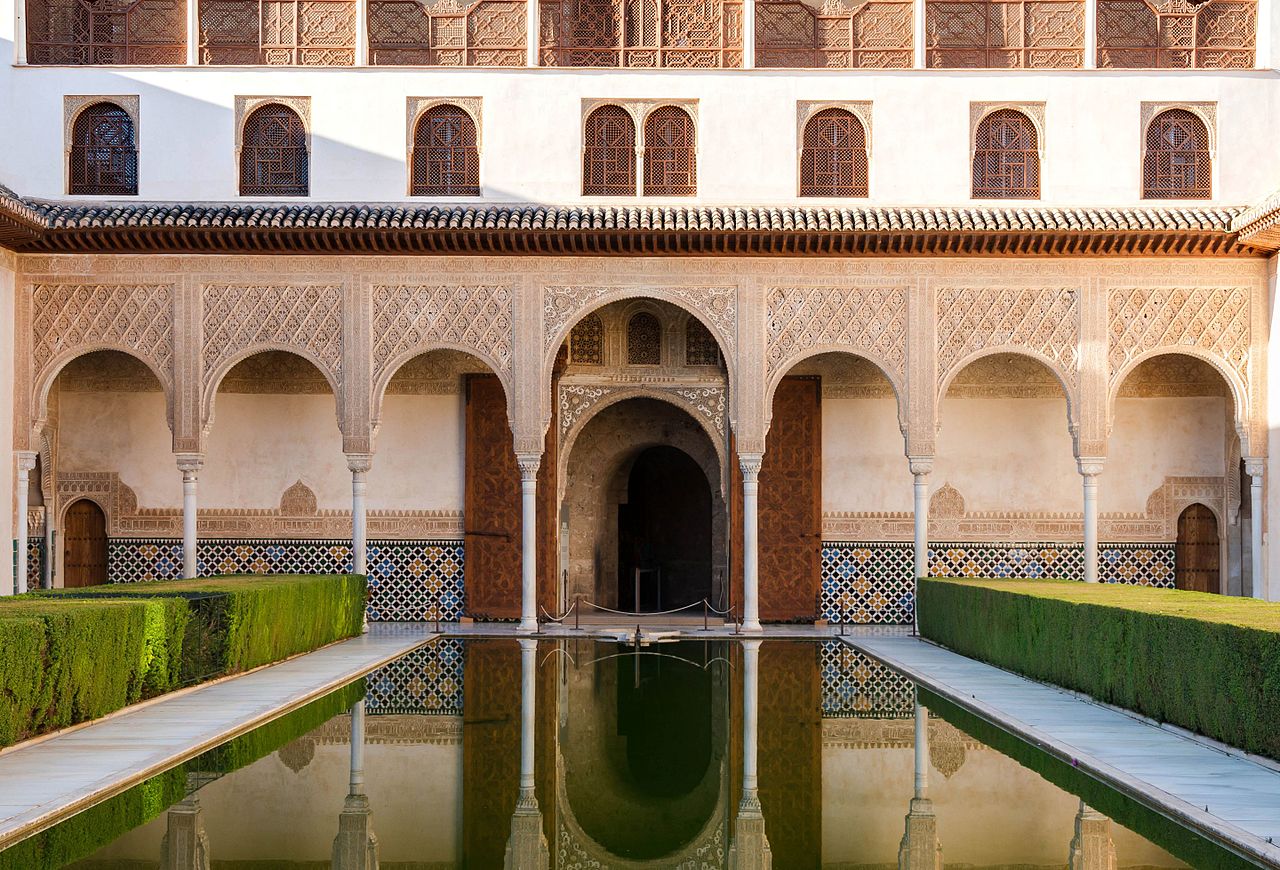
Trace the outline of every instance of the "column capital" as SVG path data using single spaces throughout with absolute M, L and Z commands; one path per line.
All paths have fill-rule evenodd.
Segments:
M 762 464 L 763 458 L 763 453 L 740 453 L 738 457 L 740 469 L 744 478 L 744 482 L 748 481 L 753 482 L 757 481 Z
M 346 458 L 348 469 L 354 473 L 366 473 L 371 469 L 372 457 L 372 453 L 346 453 Z
M 1077 456 L 1077 462 L 1079 473 L 1086 478 L 1095 477 L 1102 473 L 1105 463 L 1105 457 L 1091 456 Z
M 914 456 L 908 456 L 909 468 L 911 473 L 916 476 L 929 474 L 933 472 L 934 457 L 931 455 L 916 455 Z
M 15 452 L 18 470 L 29 472 L 35 469 L 38 454 L 33 451 L 20 450 Z
M 541 464 L 541 455 L 534 453 L 519 453 L 516 457 L 522 481 L 535 481 Z
M 1266 457 L 1244 457 L 1244 461 L 1246 472 L 1250 477 L 1256 480 L 1260 480 L 1265 473 Z
M 204 454 L 198 453 L 174 453 L 178 469 L 185 474 L 190 473 L 197 473 L 202 469 L 204 461 Z

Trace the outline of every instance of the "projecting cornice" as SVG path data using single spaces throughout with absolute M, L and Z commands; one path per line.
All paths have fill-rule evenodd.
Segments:
M 1254 209 L 1224 208 L 848 207 L 675 207 L 657 206 L 425 205 L 326 203 L 65 203 L 24 199 L 0 187 L 0 244 L 20 252 L 111 253 L 193 252 L 596 255 L 1021 256 L 1261 256 L 1280 248 L 1280 236 L 1245 236 L 1237 226 Z

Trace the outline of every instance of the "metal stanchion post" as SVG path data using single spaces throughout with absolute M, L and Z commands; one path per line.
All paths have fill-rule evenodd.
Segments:
M 709 631 L 709 624 L 708 603 L 706 598 L 703 599 L 704 619 L 703 631 Z
M 575 621 L 574 630 L 580 630 L 580 608 L 581 596 L 575 596 L 574 611 Z

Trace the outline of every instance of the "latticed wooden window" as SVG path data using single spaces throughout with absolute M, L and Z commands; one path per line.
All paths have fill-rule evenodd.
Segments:
M 213 65 L 246 64 L 325 66 L 354 64 L 356 37 L 356 0 L 199 0 L 198 8 L 200 31 L 200 63 Z
M 448 0 L 368 0 L 369 63 L 378 65 L 465 66 L 496 67 L 524 66 L 526 62 L 526 0 L 480 0 L 468 3 Z
M 801 158 L 800 196 L 863 197 L 868 196 L 868 162 L 865 131 L 860 120 L 847 109 L 832 108 L 818 112 L 805 125 Z
M 246 119 L 243 127 L 240 166 L 240 194 L 256 196 L 306 196 L 309 191 L 309 160 L 305 127 L 297 114 L 286 106 L 272 103 L 256 108 Z
M 151 65 L 184 63 L 186 58 L 186 3 L 182 0 L 26 0 L 27 61 L 31 64 L 66 64 L 71 65 L 110 64 Z
M 127 112 L 116 104 L 103 102 L 88 106 L 79 113 L 73 126 L 70 157 L 69 190 L 70 194 L 123 195 L 136 195 L 138 191 L 138 158 L 133 121 Z
M 690 316 L 686 326 L 686 365 L 693 366 L 718 366 L 721 360 L 719 345 L 710 331 L 698 318 Z
M 1077 0 L 930 0 L 926 4 L 927 65 L 936 68 L 1076 68 L 1082 66 L 1084 37 L 1084 3 Z
M 452 105 L 438 105 L 424 112 L 416 124 L 412 157 L 411 195 L 475 196 L 480 195 L 479 176 L 479 153 L 476 127 L 470 115 L 462 108 Z
M 742 0 L 540 0 L 541 40 L 539 60 L 542 66 L 657 68 L 705 68 L 740 67 L 742 63 Z
M 575 364 L 602 365 L 604 361 L 604 333 L 602 321 L 598 315 L 591 313 L 582 319 L 572 330 L 570 336 L 570 362 Z
M 644 194 L 654 196 L 691 196 L 696 194 L 696 136 L 692 119 L 684 110 L 674 106 L 664 106 L 653 111 L 645 121 L 644 132 Z
M 595 195 L 635 196 L 636 192 L 636 129 L 631 115 L 622 107 L 610 105 L 595 109 L 587 118 L 584 131 L 583 195 Z
M 1180 108 L 1159 113 L 1149 124 L 1146 135 L 1146 147 L 1143 162 L 1143 197 L 1149 199 L 1187 199 L 1212 197 L 1211 162 L 1208 131 L 1203 121 L 1192 112 Z
M 640 312 L 631 317 L 627 325 L 627 362 L 631 365 L 661 365 L 661 326 L 657 317 L 650 313 Z
M 863 3 L 838 1 L 822 3 L 799 0 L 755 0 L 756 66 L 796 68 L 910 68 L 913 63 L 913 3 L 896 0 L 869 0 Z
M 1177 0 L 1097 0 L 1097 65 L 1101 68 L 1253 68 L 1257 25 L 1257 5 L 1251 0 L 1212 0 L 1199 4 Z
M 1040 194 L 1040 174 L 1037 132 L 1032 121 L 1021 112 L 1010 109 L 1000 109 L 982 119 L 977 128 L 973 163 L 972 178 L 974 198 L 1038 198 Z

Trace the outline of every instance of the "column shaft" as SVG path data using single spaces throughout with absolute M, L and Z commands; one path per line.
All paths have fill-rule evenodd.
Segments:
M 353 573 L 362 575 L 367 574 L 367 475 L 370 468 L 371 457 L 365 454 L 348 454 L 347 459 L 349 468 L 352 474 L 352 557 Z
M 1102 469 L 1102 460 L 1097 458 L 1080 458 L 1077 463 L 1083 479 L 1083 514 L 1084 578 L 1085 582 L 1094 583 L 1099 582 L 1098 541 L 1098 504 L 1097 500 L 1098 482 L 1097 478 Z
M 753 69 L 755 65 L 755 0 L 743 0 L 742 25 L 743 36 L 742 57 L 742 65 L 744 69 Z
M 365 700 L 362 699 L 352 706 L 351 715 L 350 763 L 350 772 L 349 793 L 353 795 L 363 794 L 365 778 L 364 770 L 365 730 Z
M 532 639 L 522 639 L 520 643 L 521 647 L 521 743 L 520 766 L 520 790 L 522 798 L 532 797 L 535 789 L 535 740 L 536 708 L 536 662 L 537 642 Z
M 203 462 L 203 456 L 189 454 L 180 454 L 176 460 L 183 477 L 183 577 L 187 579 L 195 578 L 198 574 L 198 541 L 197 522 L 198 518 L 197 499 L 197 490 L 198 474 Z
M 928 742 L 928 723 L 927 712 L 923 706 L 917 702 L 914 707 L 914 790 L 916 798 L 927 798 L 929 757 Z
M 527 24 L 526 43 L 526 66 L 531 67 L 538 67 L 540 62 L 539 54 L 540 36 L 540 9 L 539 0 L 527 0 L 526 13 Z
M 355 19 L 355 26 L 356 36 L 354 56 L 354 66 L 367 66 L 369 61 L 368 42 L 368 0 L 356 0 Z M 188 0 L 190 4 L 194 0 Z
M 756 798 L 758 790 L 758 700 L 759 652 L 762 641 L 757 640 L 743 642 L 744 654 L 743 683 L 743 800 Z
M 17 536 L 17 555 L 14 580 L 12 588 L 18 595 L 27 591 L 28 556 L 29 542 L 28 520 L 30 473 L 35 467 L 35 453 L 21 450 L 17 455 L 17 475 L 16 482 L 17 510 L 14 519 Z
M 1085 0 L 1084 7 L 1084 44 L 1083 69 L 1095 69 L 1097 65 L 1097 5 L 1096 0 Z
M 762 631 L 759 615 L 758 536 L 758 500 L 759 488 L 758 477 L 762 461 L 762 454 L 744 454 L 739 456 L 743 482 L 743 631 Z
M 519 630 L 529 632 L 538 631 L 537 605 L 537 475 L 541 460 L 540 456 L 524 454 L 517 457 L 521 476 L 522 515 L 522 604 Z
M 1251 458 L 1246 461 L 1246 470 L 1250 477 L 1251 515 L 1250 545 L 1251 549 L 1251 593 L 1252 597 L 1266 600 L 1267 596 L 1265 565 L 1263 559 L 1263 487 L 1265 460 L 1260 458 Z
M 199 64 L 199 0 L 186 0 L 186 19 L 185 23 L 186 35 L 186 53 L 185 64 L 194 66 Z
M 913 478 L 913 523 L 914 569 L 913 584 L 915 591 L 913 598 L 913 628 L 918 634 L 918 621 L 919 579 L 929 575 L 928 552 L 928 515 L 929 511 L 928 478 L 932 468 L 932 457 L 909 457 L 909 465 Z

